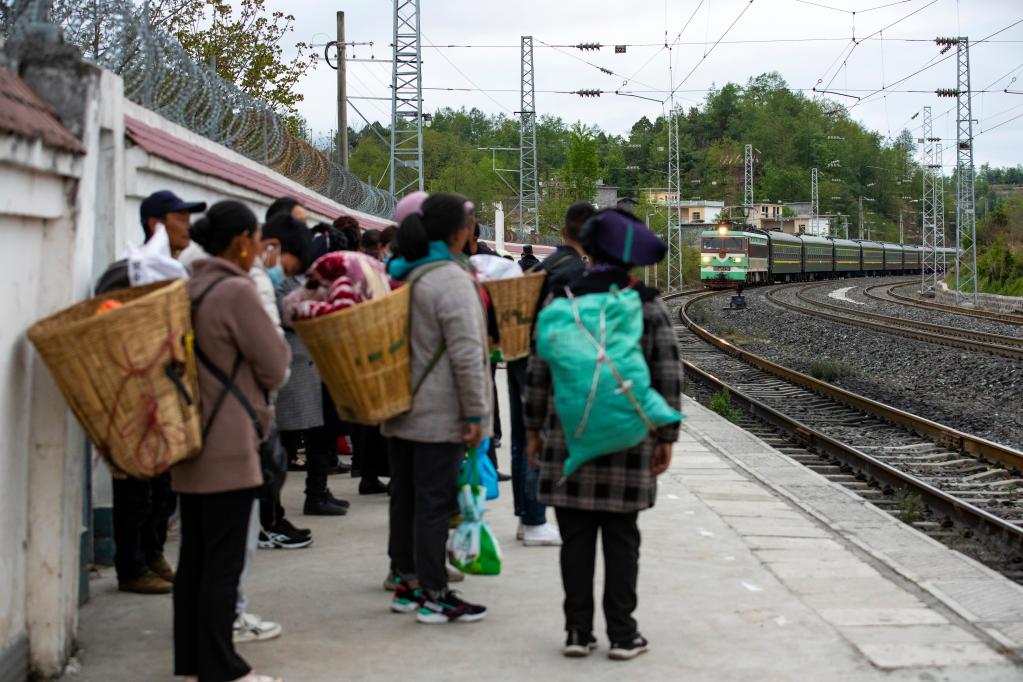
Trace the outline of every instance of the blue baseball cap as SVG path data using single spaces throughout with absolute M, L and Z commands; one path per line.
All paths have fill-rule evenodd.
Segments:
M 169 190 L 163 190 L 152 194 L 142 201 L 140 208 L 140 218 L 143 226 L 145 227 L 149 218 L 160 218 L 169 213 L 180 212 L 196 213 L 205 211 L 207 206 L 205 202 L 186 202 Z

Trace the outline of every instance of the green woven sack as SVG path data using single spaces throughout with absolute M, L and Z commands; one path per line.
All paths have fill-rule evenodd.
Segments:
M 567 478 L 588 460 L 637 446 L 653 429 L 681 421 L 682 414 L 671 407 L 651 385 L 650 375 L 640 343 L 643 330 L 642 304 L 638 292 L 631 289 L 555 299 L 540 312 L 538 318 L 536 353 L 549 364 L 553 383 L 555 407 L 563 426 L 569 455 L 562 472 Z

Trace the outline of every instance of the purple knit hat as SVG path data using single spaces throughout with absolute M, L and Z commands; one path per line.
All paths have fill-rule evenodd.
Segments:
M 397 202 L 394 212 L 394 220 L 399 226 L 407 216 L 415 213 L 421 213 L 421 209 L 423 202 L 430 196 L 426 191 L 416 191 L 407 195 Z

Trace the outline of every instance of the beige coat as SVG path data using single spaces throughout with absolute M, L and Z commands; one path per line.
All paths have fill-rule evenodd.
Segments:
M 194 300 L 215 281 L 225 277 L 205 298 L 194 316 L 195 342 L 214 365 L 229 376 L 237 357 L 241 360 L 235 383 L 256 411 L 264 432 L 268 433 L 272 418 L 272 408 L 266 396 L 284 381 L 290 362 L 290 350 L 263 308 L 254 283 L 247 273 L 224 259 L 214 257 L 195 261 L 188 285 L 189 296 Z M 260 440 L 248 414 L 234 395 L 228 393 L 210 426 L 199 457 L 179 464 L 172 471 L 172 487 L 178 493 L 216 493 L 255 487 L 263 482 L 258 450 Z M 219 380 L 197 361 L 203 422 L 205 427 L 224 387 Z
M 419 382 L 436 350 L 444 343 L 447 349 L 415 395 L 411 411 L 382 423 L 381 431 L 385 436 L 426 443 L 462 443 L 462 429 L 469 417 L 480 420 L 484 438 L 492 433 L 493 391 L 489 364 L 486 320 L 476 284 L 461 266 L 451 261 L 426 273 L 413 285 L 411 308 L 411 375 L 413 387 Z M 415 270 L 407 279 L 416 278 Z

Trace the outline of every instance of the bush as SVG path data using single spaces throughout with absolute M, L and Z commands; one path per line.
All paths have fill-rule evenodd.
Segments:
M 741 416 L 741 411 L 732 404 L 729 391 L 726 386 L 714 396 L 708 408 L 728 420 L 734 423 L 738 422 Z
M 852 376 L 856 374 L 855 368 L 843 362 L 824 359 L 817 359 L 811 362 L 810 372 L 812 376 L 823 381 L 832 382 L 838 379 L 848 376 Z

